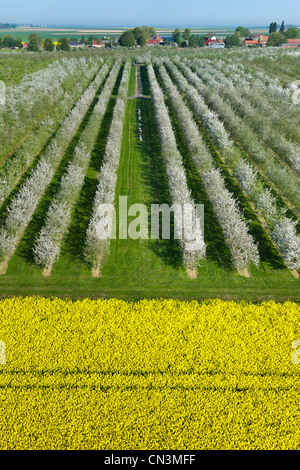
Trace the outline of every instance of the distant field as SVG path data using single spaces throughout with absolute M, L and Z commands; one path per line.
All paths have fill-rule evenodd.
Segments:
M 98 36 L 104 36 L 108 35 L 113 36 L 118 36 L 129 27 L 121 27 L 119 28 L 109 28 L 89 29 L 83 28 L 79 29 L 71 28 L 59 28 L 55 29 L 37 28 L 38 29 L 30 28 L 24 28 L 0 30 L 0 38 L 7 34 L 26 40 L 31 33 L 36 33 L 43 38 L 50 37 L 53 39 L 57 39 L 64 35 L 68 37 L 81 37 L 81 35 L 87 36 L 91 34 Z M 196 27 L 191 29 L 192 34 L 203 35 L 213 33 L 220 38 L 234 33 L 235 28 L 209 27 Z M 163 36 L 167 36 L 171 35 L 175 28 L 157 28 L 157 33 Z M 252 28 L 251 31 L 258 33 L 267 33 L 269 29 L 260 27 L 262 28 Z

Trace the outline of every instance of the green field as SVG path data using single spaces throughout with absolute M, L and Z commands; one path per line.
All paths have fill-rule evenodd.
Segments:
M 93 36 L 100 37 L 108 36 L 113 37 L 119 36 L 124 31 L 130 27 L 111 28 L 103 27 L 93 29 L 89 28 L 74 28 L 63 27 L 59 28 L 28 28 L 6 29 L 0 29 L 0 38 L 7 34 L 25 41 L 27 40 L 30 34 L 35 33 L 44 39 L 50 37 L 55 41 L 63 36 L 80 39 L 82 35 L 86 37 L 92 34 Z M 190 27 L 192 34 L 200 35 L 213 34 L 219 37 L 225 37 L 235 32 L 235 27 Z M 157 27 L 156 30 L 162 37 L 167 36 L 171 36 L 175 28 L 161 28 Z M 254 27 L 250 29 L 254 34 L 259 33 L 268 33 L 268 27 Z

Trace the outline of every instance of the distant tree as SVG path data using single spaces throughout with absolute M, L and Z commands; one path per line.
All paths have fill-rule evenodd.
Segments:
M 54 44 L 51 38 L 46 38 L 44 42 L 44 50 L 47 51 L 53 51 L 54 49 Z
M 188 28 L 187 28 L 183 31 L 182 36 L 182 37 L 185 41 L 189 41 L 189 40 L 191 36 L 191 30 Z
M 58 44 L 58 50 L 63 51 L 70 51 L 70 47 L 68 39 L 64 36 L 60 38 L 59 37 Z
M 15 48 L 21 48 L 23 47 L 22 42 L 20 39 L 13 38 L 11 35 L 5 35 L 3 41 L 1 39 L 0 43 L 0 47 Z
M 133 35 L 134 34 L 136 41 L 142 36 L 144 36 L 147 38 L 145 39 L 150 39 L 151 37 L 156 35 L 156 29 L 153 27 L 145 26 L 145 25 L 143 26 L 134 28 L 132 31 Z
M 267 43 L 267 46 L 273 46 L 271 47 L 278 46 L 279 46 L 285 42 L 285 38 L 281 33 L 277 32 L 272 32 L 269 36 Z
M 142 32 L 137 39 L 137 44 L 141 46 L 145 46 L 147 43 L 147 37 L 145 32 Z
M 85 38 L 82 34 L 81 40 L 80 38 L 80 43 L 85 43 Z
M 0 48 L 4 47 L 3 46 L 3 41 L 1 37 L 0 38 Z
M 124 47 L 131 47 L 135 46 L 135 37 L 132 31 L 133 30 L 128 30 L 124 32 L 123 32 L 120 37 L 119 40 L 119 44 Z
M 85 43 L 88 45 L 91 45 L 93 41 L 94 40 L 93 35 L 92 35 L 88 36 L 88 37 Z
M 241 42 L 241 36 L 239 32 L 237 32 L 230 36 L 227 36 L 224 41 L 225 45 L 228 47 L 240 46 Z
M 37 52 L 40 50 L 39 47 L 41 43 L 41 40 L 36 33 L 31 33 L 33 34 L 30 34 L 28 39 L 29 39 L 27 50 L 33 52 Z
M 282 21 L 279 31 L 281 34 L 284 34 L 285 30 L 285 25 L 284 21 Z
M 204 47 L 205 41 L 206 43 L 205 37 L 206 36 L 199 36 L 199 47 Z
M 189 42 L 189 46 L 192 47 L 198 47 L 199 45 L 199 36 L 195 35 L 192 35 L 190 38 Z
M 151 37 L 156 35 L 156 31 L 155 27 L 149 27 L 149 36 Z
M 132 32 L 136 40 L 138 40 L 138 38 L 142 35 L 143 31 L 140 27 L 135 27 L 137 28 L 132 29 Z
M 23 48 L 22 40 L 20 39 L 16 39 L 14 40 L 15 42 L 13 47 L 21 49 Z
M 205 38 L 204 36 L 192 35 L 189 41 L 189 47 L 203 47 L 205 43 Z
M 276 22 L 272 22 L 269 27 L 269 34 L 274 33 L 272 32 L 277 32 L 277 26 L 278 26 Z
M 239 32 L 241 36 L 242 37 L 247 38 L 245 37 L 250 37 L 251 35 L 251 33 L 249 29 L 245 27 L 241 26 L 240 26 L 236 28 L 236 32 Z
M 172 34 L 172 38 L 175 43 L 180 44 L 181 42 L 181 33 L 179 29 L 177 27 Z
M 2 44 L 3 42 L 3 47 L 11 48 L 14 47 L 14 42 L 15 42 L 13 37 L 10 35 L 5 35 Z
M 285 32 L 285 37 L 289 39 L 293 39 L 298 38 L 300 37 L 300 29 L 299 29 L 296 27 L 289 27 Z

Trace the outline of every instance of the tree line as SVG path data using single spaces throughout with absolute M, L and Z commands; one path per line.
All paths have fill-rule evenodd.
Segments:
M 272 22 L 269 27 L 269 37 L 267 45 L 270 46 L 281 46 L 281 44 L 285 43 L 290 39 L 296 39 L 300 37 L 300 29 L 296 27 L 290 27 L 286 30 L 284 21 L 282 21 L 281 25 L 278 32 L 278 26 L 277 22 Z
M 124 47 L 134 47 L 136 44 L 140 46 L 144 46 L 147 44 L 147 40 L 156 35 L 156 30 L 154 27 L 144 26 L 140 26 L 142 27 L 137 27 L 129 29 L 123 32 L 119 38 L 118 44 Z
M 51 38 L 46 38 L 44 40 L 35 33 L 31 33 L 28 38 L 27 50 L 33 52 L 38 52 L 42 48 L 46 51 L 55 51 L 53 50 L 70 51 L 71 47 L 72 42 L 84 45 L 92 45 L 95 40 L 99 45 L 102 44 L 102 38 L 91 35 L 86 39 L 83 35 L 79 42 L 77 38 L 68 39 L 68 38 L 64 36 L 58 39 L 56 45 Z M 0 36 L 0 48 L 23 48 L 23 44 L 21 39 L 15 38 L 10 35 L 5 35 L 3 39 Z

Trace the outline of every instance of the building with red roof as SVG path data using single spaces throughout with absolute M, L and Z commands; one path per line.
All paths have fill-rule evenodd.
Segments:
M 258 34 L 253 37 L 255 38 L 247 38 L 245 39 L 244 44 L 247 46 L 256 46 L 265 47 L 268 41 L 268 36 L 266 35 L 262 35 Z
M 288 42 L 281 45 L 283 46 L 280 47 L 289 48 L 296 48 L 300 47 L 300 38 L 297 38 L 293 39 L 288 39 Z
M 212 38 L 207 38 L 205 42 L 204 47 L 215 48 L 223 48 L 225 47 L 225 43 L 220 39 L 218 39 L 214 36 L 210 37 Z
M 152 46 L 159 45 L 164 42 L 163 41 L 163 40 L 157 33 L 155 37 L 154 35 L 151 39 L 147 39 L 147 45 Z

